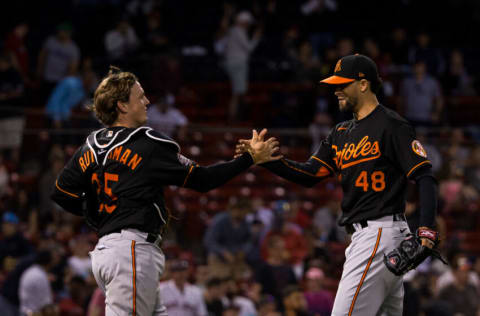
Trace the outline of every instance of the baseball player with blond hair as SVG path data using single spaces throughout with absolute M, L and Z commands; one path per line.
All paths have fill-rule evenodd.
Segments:
M 112 67 L 109 74 L 102 80 L 94 94 L 93 111 L 97 117 L 106 127 L 91 133 L 58 176 L 52 198 L 67 211 L 85 218 L 87 222 L 96 229 L 100 238 L 95 248 L 91 253 L 93 275 L 106 296 L 106 316 L 121 315 L 167 315 L 159 290 L 159 280 L 164 268 L 165 259 L 160 246 L 163 231 L 168 224 L 170 215 L 163 196 L 164 186 L 171 185 L 188 188 L 201 192 L 206 192 L 222 185 L 252 165 L 278 159 L 271 156 L 279 149 L 274 138 L 263 141 L 267 130 L 252 135 L 250 151 L 230 161 L 207 166 L 201 166 L 181 154 L 180 146 L 170 138 L 145 126 L 149 101 L 135 74 Z

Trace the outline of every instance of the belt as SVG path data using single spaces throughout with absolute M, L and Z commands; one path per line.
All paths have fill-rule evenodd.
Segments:
M 345 228 L 348 234 L 352 234 L 356 231 L 360 230 L 368 226 L 368 220 L 362 220 L 358 222 L 351 224 L 347 224 L 346 223 Z M 391 215 L 393 221 L 406 221 L 406 216 L 402 213 L 399 213 Z M 372 219 L 370 220 L 374 220 L 376 219 Z
M 146 241 L 151 243 L 159 247 L 161 246 L 161 243 L 162 239 L 160 235 L 161 234 L 147 233 Z M 118 229 L 108 233 L 108 234 L 115 233 L 122 233 L 120 232 L 124 229 Z

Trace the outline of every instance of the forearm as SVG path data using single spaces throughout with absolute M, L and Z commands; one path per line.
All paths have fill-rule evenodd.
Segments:
M 298 162 L 286 159 L 282 159 L 278 161 L 266 163 L 260 166 L 264 167 L 275 174 L 285 179 L 301 185 L 307 187 L 311 187 L 313 186 L 323 179 L 331 175 L 331 172 L 327 170 L 323 167 L 318 165 L 318 163 L 311 158 L 307 162 L 303 163 Z
M 435 220 L 438 203 L 438 198 L 437 183 L 433 175 L 429 174 L 424 174 L 416 180 L 419 193 L 420 222 L 420 226 L 432 228 L 436 227 L 435 226 Z
M 222 185 L 250 167 L 253 163 L 252 156 L 248 153 L 244 153 L 243 155 L 233 160 L 204 167 L 200 166 L 192 166 L 189 177 L 186 180 L 185 186 L 200 192 L 206 192 Z

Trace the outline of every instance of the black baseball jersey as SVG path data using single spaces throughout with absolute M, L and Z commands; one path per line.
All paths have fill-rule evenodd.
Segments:
M 341 183 L 344 194 L 342 205 L 343 213 L 339 223 L 341 225 L 356 223 L 362 220 L 375 219 L 389 214 L 404 213 L 407 182 L 419 169 L 426 167 L 431 168 L 431 163 L 427 159 L 427 155 L 420 142 L 416 140 L 414 130 L 409 123 L 393 111 L 379 104 L 369 115 L 360 120 L 354 119 L 340 123 L 335 127 L 310 159 L 304 163 L 300 163 L 285 159 L 278 162 L 264 164 L 268 169 L 281 176 L 303 185 L 312 186 L 325 177 L 336 175 Z
M 248 153 L 234 160 L 206 167 L 202 167 L 180 154 L 180 146 L 170 138 L 147 127 L 136 128 L 112 127 L 96 131 L 89 135 L 84 145 L 79 148 L 58 177 L 52 198 L 66 210 L 77 215 L 83 215 L 98 231 L 100 236 L 125 228 L 135 228 L 145 232 L 158 233 L 167 222 L 169 215 L 164 201 L 163 187 L 167 185 L 181 186 L 204 192 L 221 185 L 254 163 Z

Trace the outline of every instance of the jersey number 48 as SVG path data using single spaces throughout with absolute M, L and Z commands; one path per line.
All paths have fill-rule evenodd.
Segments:
M 375 171 L 371 173 L 371 174 L 369 178 L 368 175 L 367 171 L 361 171 L 360 175 L 357 178 L 355 182 L 355 186 L 358 187 L 362 188 L 364 192 L 368 192 L 367 191 L 370 185 L 374 191 L 379 192 L 384 190 L 385 188 L 385 176 L 383 172 L 381 171 Z

